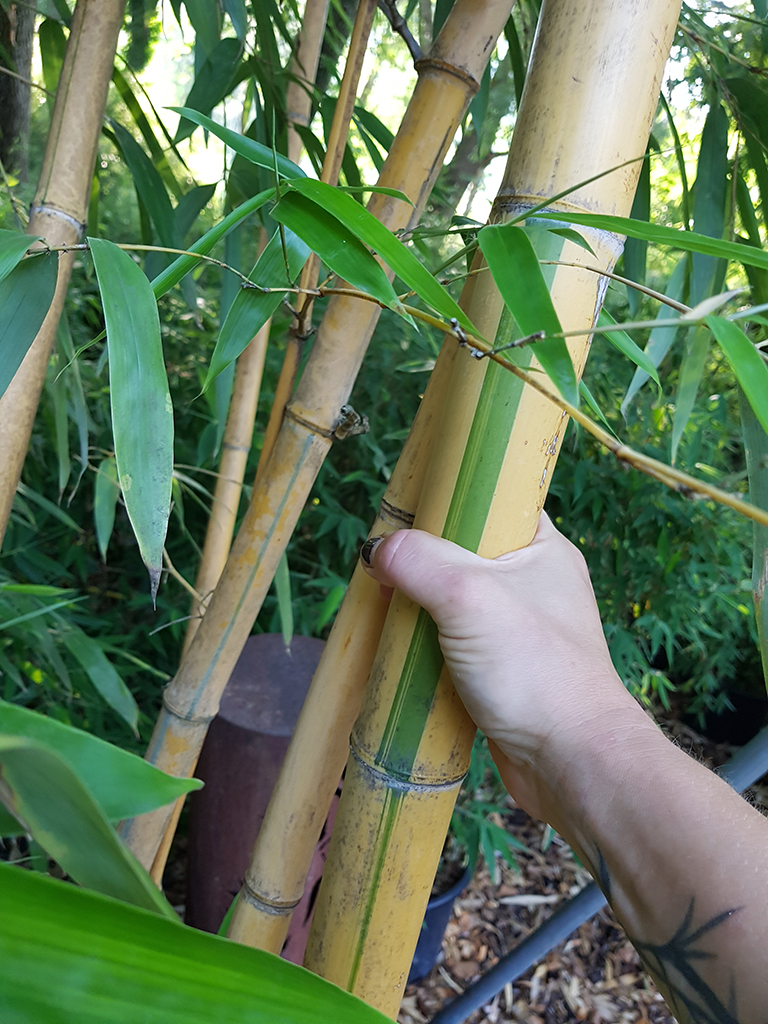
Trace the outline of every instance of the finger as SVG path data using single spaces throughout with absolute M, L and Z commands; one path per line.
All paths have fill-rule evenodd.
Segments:
M 368 566 L 364 556 L 363 564 L 369 574 L 384 586 L 395 587 L 412 600 L 423 606 L 437 619 L 442 608 L 450 604 L 462 588 L 467 576 L 488 566 L 485 559 L 451 542 L 419 530 L 402 530 L 389 535 L 367 549 Z

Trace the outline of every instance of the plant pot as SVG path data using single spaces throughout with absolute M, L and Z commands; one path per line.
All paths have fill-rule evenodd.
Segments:
M 409 973 L 408 983 L 420 980 L 426 976 L 435 964 L 438 958 L 447 926 L 452 914 L 453 903 L 470 881 L 470 872 L 467 867 L 459 879 L 443 894 L 431 897 L 426 908 L 424 920 Z

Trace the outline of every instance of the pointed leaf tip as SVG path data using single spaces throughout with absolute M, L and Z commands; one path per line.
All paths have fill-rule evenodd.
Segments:
M 156 599 L 158 592 L 162 573 L 162 569 L 147 566 L 150 579 L 150 591 L 153 604 L 153 610 L 156 610 Z

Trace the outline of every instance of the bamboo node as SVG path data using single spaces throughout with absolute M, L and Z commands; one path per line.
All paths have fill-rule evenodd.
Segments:
M 30 216 L 43 215 L 54 217 L 60 219 L 74 228 L 77 232 L 79 238 L 84 233 L 86 226 L 85 222 L 81 222 L 77 218 L 54 206 L 45 204 L 41 205 L 33 205 L 30 209 Z
M 354 747 L 354 736 L 349 748 L 351 755 L 365 773 L 371 776 L 378 785 L 382 785 L 386 788 L 411 793 L 433 793 L 458 789 L 465 779 L 467 772 L 465 771 L 455 778 L 440 782 L 432 782 L 415 781 L 408 777 L 400 777 L 391 767 L 387 770 L 375 767 Z
M 301 900 L 297 900 L 283 903 L 273 902 L 262 896 L 254 890 L 246 877 L 243 882 L 240 892 L 240 898 L 246 903 L 250 905 L 259 911 L 274 916 L 286 916 L 293 913 Z
M 387 501 L 386 498 L 382 498 L 379 506 L 377 519 L 391 521 L 397 525 L 403 526 L 410 528 L 413 524 L 415 518 L 415 514 L 398 507 Z
M 233 451 L 240 451 L 247 454 L 251 451 L 251 446 L 237 445 L 224 441 L 222 443 L 222 447 Z
M 417 60 L 413 65 L 419 75 L 424 71 L 431 70 L 435 70 L 443 74 L 447 74 L 457 78 L 471 89 L 473 94 L 479 90 L 480 84 L 475 78 L 463 69 L 444 60 L 437 58 L 428 57 Z
M 181 721 L 197 725 L 208 725 L 217 715 L 195 715 L 193 710 L 185 712 L 175 707 L 172 703 L 169 694 L 171 683 L 163 693 L 162 701 L 165 711 L 173 717 Z

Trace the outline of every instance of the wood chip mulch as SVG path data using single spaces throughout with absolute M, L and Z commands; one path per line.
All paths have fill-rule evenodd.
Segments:
M 438 962 L 427 977 L 407 987 L 398 1020 L 402 1024 L 424 1024 L 543 922 L 591 879 L 578 863 L 566 843 L 509 801 L 510 810 L 499 822 L 526 845 L 527 853 L 517 852 L 518 873 L 497 859 L 493 879 L 481 862 L 470 885 L 456 901 Z M 500 1024 L 505 1021 L 529 1024 L 562 1024 L 581 1021 L 596 1024 L 675 1024 L 662 998 L 640 964 L 639 957 L 607 907 L 550 952 L 548 956 L 467 1020 L 473 1024 Z M 663 730 L 687 752 L 715 768 L 728 760 L 735 748 L 709 742 L 679 720 L 661 722 Z M 750 801 L 768 814 L 768 775 L 746 795 Z

